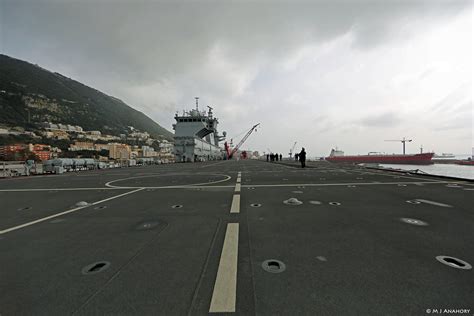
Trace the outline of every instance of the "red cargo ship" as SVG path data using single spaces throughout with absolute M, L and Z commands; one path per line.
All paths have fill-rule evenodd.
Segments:
M 393 155 L 375 153 L 366 155 L 359 155 L 345 156 L 343 151 L 336 150 L 332 149 L 330 156 L 325 158 L 326 160 L 331 162 L 358 163 L 373 163 L 396 164 L 403 164 L 424 165 L 433 164 L 432 159 L 434 153 L 408 154 L 404 155 L 400 155 L 392 154 Z
M 474 167 L 474 160 L 458 160 L 460 161 L 456 161 L 455 164 L 462 165 L 473 165 Z

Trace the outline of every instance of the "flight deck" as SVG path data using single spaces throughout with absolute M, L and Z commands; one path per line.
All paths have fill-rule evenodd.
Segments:
M 210 313 L 231 313 L 239 315 L 353 315 L 357 314 L 412 315 L 440 314 L 439 310 L 464 310 L 463 314 L 474 315 L 474 207 L 474 182 L 374 170 L 325 162 L 309 162 L 304 170 L 295 162 L 274 163 L 252 160 L 240 160 L 121 168 L 0 180 L 0 315 L 202 315 Z

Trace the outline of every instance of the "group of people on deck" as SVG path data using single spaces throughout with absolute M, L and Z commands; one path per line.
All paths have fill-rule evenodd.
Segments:
M 300 161 L 302 168 L 305 168 L 306 156 L 306 152 L 304 148 L 302 148 L 302 150 L 298 153 L 295 154 L 295 161 Z M 271 153 L 266 155 L 266 159 L 267 163 L 269 161 L 273 162 L 274 161 L 282 161 L 282 154 L 277 154 Z
M 272 153 L 271 154 L 267 154 L 266 157 L 267 162 L 269 161 L 273 162 L 274 161 L 280 161 L 278 160 L 282 161 L 282 154 Z

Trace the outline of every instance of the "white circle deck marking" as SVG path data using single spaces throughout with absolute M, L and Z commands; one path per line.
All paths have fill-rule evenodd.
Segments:
M 174 188 L 172 187 L 180 188 L 184 188 L 192 186 L 208 185 L 213 184 L 221 183 L 230 180 L 231 176 L 223 174 L 200 174 L 193 173 L 189 174 L 155 174 L 147 176 L 132 177 L 117 179 L 106 183 L 105 186 L 112 188 L 132 189 L 136 189 L 140 188 L 149 189 Z M 188 175 L 194 176 L 192 175 L 213 176 L 220 176 L 225 178 L 223 179 L 210 182 L 206 182 L 186 184 L 173 186 L 141 186 L 137 187 L 133 186 L 122 186 L 112 185 L 112 183 L 134 179 L 150 178 L 154 177 L 163 176 L 190 176 Z
M 463 188 L 463 187 L 457 184 L 449 184 L 447 185 L 446 186 L 446 187 L 453 188 Z

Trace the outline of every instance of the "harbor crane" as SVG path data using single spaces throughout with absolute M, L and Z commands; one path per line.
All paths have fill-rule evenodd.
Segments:
M 405 155 L 405 146 L 406 142 L 411 142 L 414 140 L 410 139 L 405 139 L 405 138 L 404 136 L 402 140 L 384 140 L 387 141 L 393 141 L 402 142 L 403 146 L 403 155 Z
M 292 158 L 292 155 L 294 151 L 295 147 L 297 143 L 296 141 L 295 141 L 292 148 L 291 148 L 289 153 L 289 157 Z
M 252 132 L 256 131 L 256 128 L 261 124 L 259 123 L 255 125 L 245 134 L 245 135 L 235 147 L 231 150 L 226 141 L 225 144 L 224 144 L 228 159 L 231 159 L 232 157 L 238 150 L 252 133 Z

